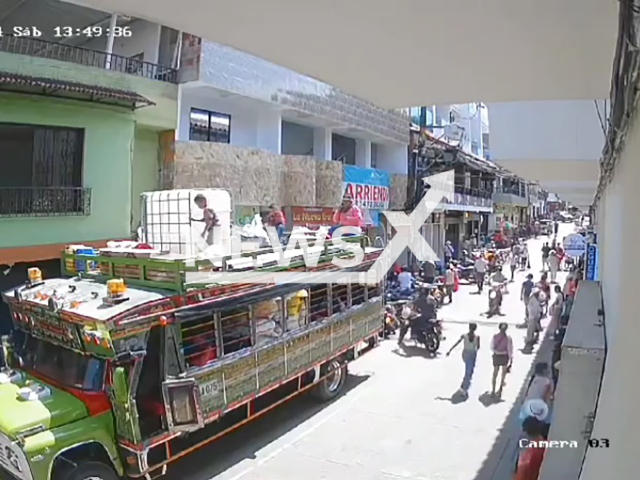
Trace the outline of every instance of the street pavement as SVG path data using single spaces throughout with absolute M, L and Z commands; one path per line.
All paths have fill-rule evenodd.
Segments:
M 510 293 L 504 297 L 503 316 L 489 319 L 481 315 L 488 307 L 487 292 L 476 296 L 474 286 L 462 286 L 454 296 L 453 304 L 444 306 L 439 313 L 445 324 L 445 340 L 436 358 L 429 358 L 409 340 L 406 348 L 398 348 L 395 338 L 388 340 L 350 365 L 350 374 L 345 394 L 329 404 L 318 404 L 307 395 L 296 399 L 226 437 L 176 463 L 169 471 L 169 480 L 509 480 L 511 475 L 518 431 L 517 416 L 525 383 L 529 379 L 537 351 L 527 355 L 520 351 L 524 343 L 524 330 L 514 328 L 524 317 L 524 307 L 519 297 L 520 286 L 527 272 L 518 272 L 514 283 L 509 285 Z M 498 323 L 508 322 L 516 351 L 512 370 L 508 377 L 501 402 L 490 399 L 492 365 L 489 345 Z M 453 394 L 459 387 L 464 372 L 460 349 L 445 357 L 446 350 L 465 332 L 469 321 L 477 322 L 481 346 L 468 400 L 462 401 Z M 544 237 L 529 242 L 534 280 L 539 280 L 541 266 L 540 251 Z M 542 354 L 540 360 L 549 361 L 548 354 Z M 564 274 L 558 280 L 564 282 Z

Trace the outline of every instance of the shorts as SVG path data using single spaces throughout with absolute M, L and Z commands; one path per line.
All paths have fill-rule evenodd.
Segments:
M 506 354 L 494 354 L 493 357 L 493 366 L 496 367 L 505 367 L 508 365 L 509 361 L 509 356 Z

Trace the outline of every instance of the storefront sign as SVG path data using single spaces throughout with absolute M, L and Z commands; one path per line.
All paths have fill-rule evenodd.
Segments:
M 344 166 L 344 181 L 345 194 L 349 194 L 353 199 L 355 204 L 364 209 L 365 223 L 369 225 L 378 225 L 380 220 L 380 211 L 389 209 L 389 190 L 390 184 L 388 172 L 373 169 L 350 166 Z
M 333 209 L 328 208 L 302 207 L 292 207 L 291 210 L 293 225 L 298 226 L 302 226 L 306 225 L 313 226 L 330 226 L 333 222 Z
M 377 210 L 385 210 L 389 208 L 389 177 L 387 172 L 374 169 L 363 168 L 351 166 L 344 166 L 345 189 L 346 193 L 350 194 L 354 200 L 354 203 L 364 209 Z
M 590 243 L 587 247 L 586 270 L 585 275 L 586 280 L 595 281 L 599 280 L 599 273 L 598 268 L 599 258 L 599 252 L 598 247 L 595 243 Z
M 563 244 L 564 248 L 566 254 L 573 257 L 580 257 L 585 253 L 586 249 L 586 240 L 582 235 L 578 234 L 570 234 L 563 240 Z

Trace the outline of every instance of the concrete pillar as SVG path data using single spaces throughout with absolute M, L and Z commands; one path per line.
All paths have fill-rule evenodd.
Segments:
M 314 129 L 313 136 L 313 151 L 315 159 L 324 160 L 332 160 L 332 131 L 328 128 L 319 127 Z
M 366 168 L 370 168 L 371 166 L 372 146 L 371 141 L 363 139 L 356 139 L 356 155 L 355 161 L 357 166 Z
M 406 175 L 408 172 L 408 145 L 402 144 L 379 144 L 377 147 L 377 169 L 385 170 L 391 173 L 402 174 Z
M 257 124 L 256 146 L 261 149 L 267 150 L 280 155 L 282 151 L 281 145 L 282 139 L 282 123 L 281 112 L 277 110 L 264 110 L 259 113 Z
M 106 51 L 107 55 L 106 59 L 105 68 L 109 70 L 111 67 L 113 49 L 114 45 L 114 41 L 115 37 L 114 32 L 117 25 L 117 20 L 118 16 L 116 13 L 112 13 L 110 20 L 109 29 L 107 40 Z
M 640 228 L 637 206 L 640 202 L 640 162 L 636 161 L 640 155 L 640 123 L 637 115 L 629 130 L 624 147 L 616 166 L 613 182 L 606 189 L 604 203 L 598 206 L 602 213 L 599 223 L 599 242 L 604 248 L 604 260 L 602 265 L 601 278 L 604 298 L 605 320 L 607 335 L 607 354 L 592 438 L 609 440 L 610 448 L 588 448 L 580 480 L 600 480 L 604 478 L 638 478 L 638 449 L 637 437 L 640 430 L 640 413 L 638 409 L 638 401 L 640 397 L 640 379 L 637 374 L 637 367 L 640 363 L 640 349 L 637 342 L 640 337 L 640 323 L 637 318 L 640 307 L 637 284 L 637 276 L 640 269 L 640 257 L 636 254 Z

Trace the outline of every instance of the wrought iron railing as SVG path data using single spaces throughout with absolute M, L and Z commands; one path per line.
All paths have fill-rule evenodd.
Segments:
M 95 67 L 172 83 L 177 83 L 177 69 L 163 66 L 156 64 L 105 52 L 26 37 L 0 36 L 0 52 L 5 52 L 62 61 L 91 67 Z
M 517 187 L 501 187 L 497 188 L 495 193 L 510 194 L 518 196 L 525 198 L 526 196 L 526 191 L 524 191 Z
M 473 187 L 467 187 L 463 185 L 455 185 L 455 193 L 473 196 L 477 197 L 490 199 L 492 196 L 492 191 L 486 189 Z
M 35 188 L 25 187 L 23 188 L 0 188 L 0 217 L 41 217 L 64 216 L 86 216 L 90 214 L 91 208 L 91 188 L 83 188 L 54 187 L 46 188 Z

